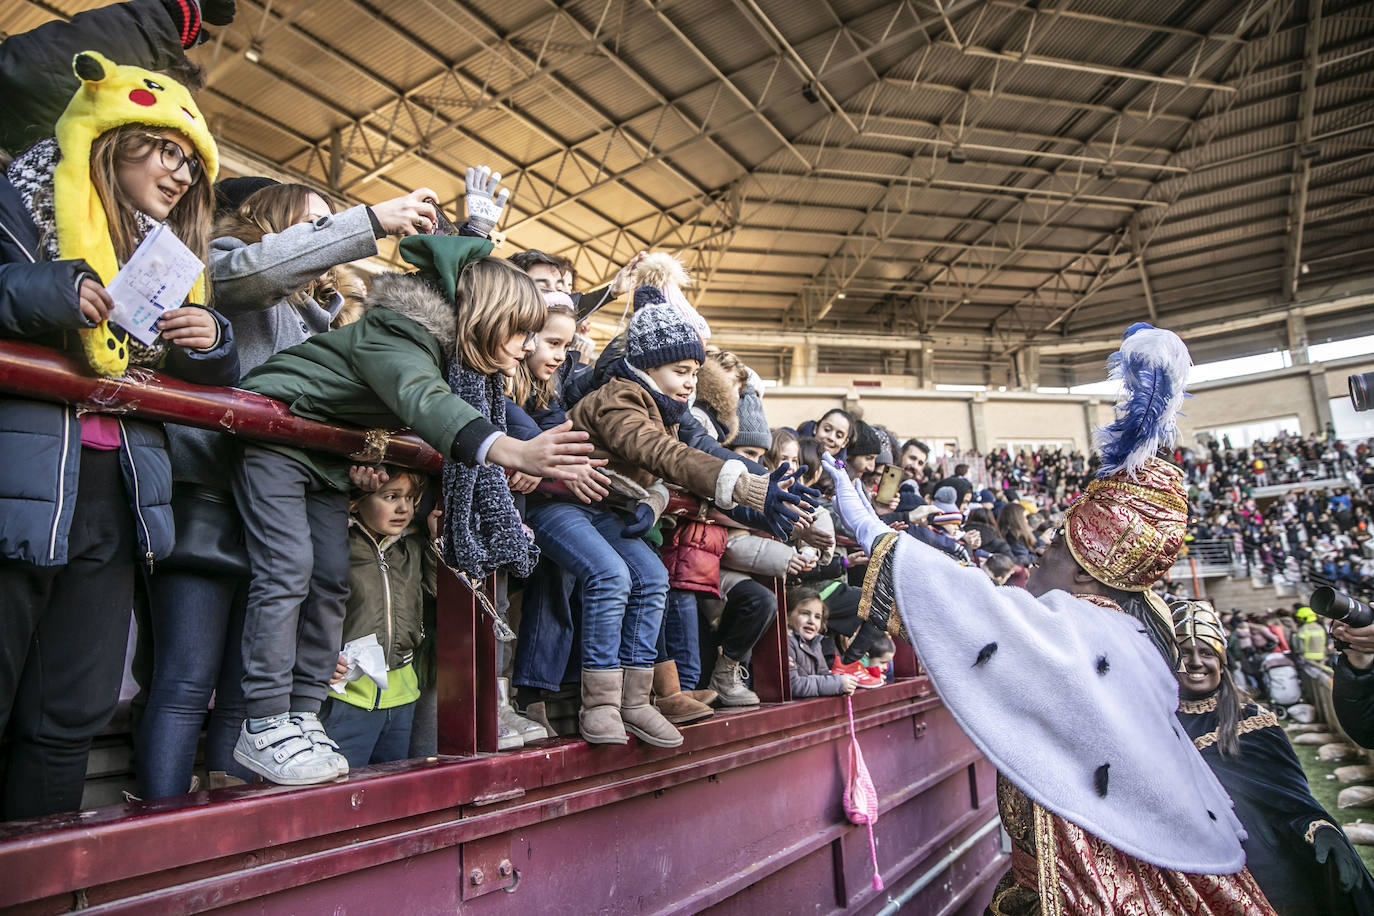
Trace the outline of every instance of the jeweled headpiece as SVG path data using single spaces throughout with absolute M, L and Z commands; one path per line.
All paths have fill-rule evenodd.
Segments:
M 1210 602 L 1195 600 L 1178 600 L 1169 605 L 1173 618 L 1175 637 L 1181 647 L 1188 639 L 1197 639 L 1206 644 L 1216 652 L 1219 658 L 1226 659 L 1226 635 L 1219 618 Z

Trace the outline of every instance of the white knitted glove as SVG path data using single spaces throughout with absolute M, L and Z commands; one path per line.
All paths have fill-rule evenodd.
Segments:
M 509 189 L 501 189 L 498 195 L 496 190 L 501 178 L 500 173 L 494 172 L 487 166 L 477 166 L 466 169 L 466 181 L 465 202 L 468 226 L 485 236 L 489 236 L 499 220 L 510 194 Z

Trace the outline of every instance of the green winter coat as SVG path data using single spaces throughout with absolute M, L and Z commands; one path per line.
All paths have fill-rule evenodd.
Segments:
M 499 430 L 451 390 L 445 374 L 456 345 L 456 308 L 430 283 L 416 275 L 388 274 L 375 278 L 368 300 L 369 308 L 359 321 L 280 351 L 245 376 L 239 387 L 283 401 L 298 416 L 325 422 L 339 422 L 394 432 L 408 428 L 446 457 L 474 465 L 481 445 Z M 327 485 L 347 491 L 350 458 L 283 445 L 263 445 L 298 460 Z M 443 238 L 470 260 L 487 255 L 491 243 L 479 239 Z
M 417 524 L 400 534 L 378 540 L 353 518 L 349 521 L 350 594 L 347 603 L 342 640 L 344 644 L 373 633 L 387 655 L 388 687 L 382 692 L 366 675 L 346 684 L 344 694 L 333 698 L 364 708 L 389 708 L 415 701 L 420 695 L 412 660 L 423 637 L 423 608 L 425 596 L 435 594 L 436 558 L 425 534 Z

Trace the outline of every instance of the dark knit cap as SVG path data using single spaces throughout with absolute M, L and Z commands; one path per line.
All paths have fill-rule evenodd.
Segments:
M 637 369 L 646 370 L 688 359 L 704 364 L 706 358 L 703 342 L 688 317 L 674 307 L 664 304 L 655 304 L 636 309 L 627 328 L 625 356 L 628 362 Z
M 764 411 L 761 399 L 751 385 L 740 396 L 737 409 L 738 430 L 733 440 L 729 444 L 733 447 L 744 447 L 769 448 L 772 443 L 772 435 Z
M 861 421 L 856 421 L 854 433 L 846 447 L 847 457 L 864 456 L 868 455 L 877 456 L 882 449 L 883 444 L 879 435 L 873 427 Z
M 263 176 L 250 176 L 223 179 L 217 182 L 214 187 L 217 214 L 235 211 L 250 196 L 258 190 L 279 184 L 276 180 Z
M 957 497 L 956 502 L 962 502 L 965 495 L 972 493 L 973 488 L 971 482 L 962 477 L 950 477 L 937 482 L 935 486 L 937 490 L 944 487 L 951 487 L 956 491 Z

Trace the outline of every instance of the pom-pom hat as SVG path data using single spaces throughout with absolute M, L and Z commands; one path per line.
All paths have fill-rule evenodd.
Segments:
M 646 306 L 637 310 L 631 318 L 626 334 L 625 357 L 630 365 L 642 371 L 688 359 L 704 364 L 706 356 L 701 338 L 686 316 L 671 305 L 665 303 Z

